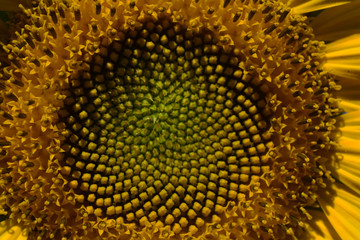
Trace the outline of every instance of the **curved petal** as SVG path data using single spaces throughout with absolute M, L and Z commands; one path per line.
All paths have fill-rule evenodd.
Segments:
M 341 128 L 342 133 L 342 137 L 343 136 L 351 138 L 356 139 L 359 141 L 360 144 L 360 126 L 358 125 L 352 126 L 348 123 L 351 121 L 347 122 L 346 120 L 345 124 L 346 126 Z M 354 119 L 355 123 L 359 120 L 358 119 Z
M 357 193 L 360 194 L 360 155 L 356 154 L 344 153 L 342 155 L 342 160 L 334 164 L 331 168 L 333 176 L 339 180 L 350 188 Z
M 351 138 L 344 136 L 342 136 L 339 141 L 340 146 L 338 150 L 340 152 L 345 153 L 360 154 L 359 141 L 359 140 Z
M 359 194 L 360 194 L 360 153 L 359 149 L 360 141 L 360 110 L 355 110 L 343 115 L 342 117 L 344 121 L 345 126 L 341 128 L 342 136 L 339 140 L 340 146 L 338 150 L 341 154 L 342 160 L 336 163 L 331 167 L 334 177 L 338 179 L 343 183 Z
M 312 217 L 314 217 L 310 220 L 308 229 L 309 239 L 322 240 L 330 240 L 328 239 L 337 240 L 341 240 L 340 236 L 337 233 L 329 221 L 326 215 L 320 210 L 307 210 Z
M 346 118 L 347 118 L 348 114 L 354 114 L 356 114 L 352 112 L 359 111 L 360 111 L 360 101 L 356 101 L 352 100 L 351 101 L 342 99 L 340 103 L 340 107 L 342 107 L 347 114 L 344 114 L 343 117 Z M 351 115 L 353 116 L 355 115 Z
M 336 41 L 326 45 L 325 54 L 326 58 L 326 62 L 323 66 L 325 70 L 334 75 L 359 81 L 360 73 L 360 49 L 359 45 L 360 39 L 360 34 L 355 34 L 353 35 Z
M 360 125 L 360 112 L 359 110 L 357 111 L 352 111 L 342 115 L 343 120 L 344 119 L 346 126 L 340 129 L 342 131 L 344 136 L 351 137 L 353 136 L 352 131 L 355 130 L 355 132 L 359 131 Z M 357 139 L 360 135 L 355 135 L 355 136 Z
M 349 78 L 352 79 L 357 79 L 360 73 L 360 61 L 352 61 L 351 63 L 349 62 L 344 62 L 338 61 L 340 62 L 332 61 L 333 62 L 324 64 L 324 66 L 327 70 L 329 72 L 335 75 L 336 75 Z
M 360 235 L 360 195 L 352 191 L 343 184 L 337 182 L 332 184 L 329 191 L 320 193 L 318 200 L 321 207 L 328 218 L 328 219 L 336 231 L 342 239 L 353 240 L 357 239 Z
M 330 8 L 341 5 L 349 3 L 351 1 L 347 0 L 340 1 L 334 0 L 291 0 L 293 1 L 289 1 L 289 5 L 292 7 L 292 11 L 296 14 L 302 14 L 319 10 Z

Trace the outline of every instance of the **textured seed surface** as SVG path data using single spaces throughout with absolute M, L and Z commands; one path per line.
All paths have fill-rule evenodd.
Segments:
M 165 17 L 154 21 L 141 22 L 138 29 L 124 32 L 124 38 L 107 46 L 99 45 L 100 53 L 95 55 L 89 65 L 88 71 L 83 71 L 81 77 L 72 82 L 71 95 L 65 99 L 65 113 L 62 119 L 70 131 L 63 148 L 70 150 L 66 152 L 64 167 L 72 170 L 66 173 L 70 181 L 70 187 L 85 200 L 84 204 L 91 206 L 109 218 L 117 218 L 121 216 L 128 222 L 136 222 L 143 225 L 147 221 L 161 221 L 168 225 L 180 224 L 183 229 L 191 225 L 202 227 L 204 219 L 214 214 L 222 214 L 229 200 L 235 200 L 242 191 L 242 186 L 247 186 L 253 176 L 260 176 L 266 163 L 264 157 L 269 139 L 261 136 L 266 132 L 268 125 L 264 120 L 263 111 L 265 103 L 260 88 L 243 79 L 243 69 L 237 66 L 241 59 L 232 48 L 226 51 L 215 42 L 212 32 L 203 30 L 198 33 L 186 32 L 186 28 Z

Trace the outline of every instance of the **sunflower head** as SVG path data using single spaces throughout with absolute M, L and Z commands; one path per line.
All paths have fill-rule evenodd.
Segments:
M 339 133 L 337 119 L 343 112 L 334 94 L 341 88 L 333 76 L 324 70 L 326 44 L 315 38 L 307 17 L 296 14 L 283 2 L 250 0 L 236 1 L 89 1 L 52 1 L 40 1 L 31 8 L 24 8 L 27 21 L 11 42 L 3 47 L 8 54 L 0 75 L 1 98 L 0 163 L 2 169 L 0 183 L 0 205 L 9 217 L 28 229 L 30 238 L 45 239 L 169 239 L 287 239 L 302 236 L 307 222 L 312 218 L 307 209 L 317 207 L 318 192 L 333 181 L 328 165 L 336 160 L 335 147 Z

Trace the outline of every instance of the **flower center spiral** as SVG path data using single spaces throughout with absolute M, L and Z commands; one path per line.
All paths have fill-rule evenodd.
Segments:
M 160 220 L 167 225 L 173 225 L 175 233 L 190 225 L 202 227 L 206 218 L 212 217 L 214 213 L 221 214 L 230 200 L 238 200 L 238 195 L 244 192 L 251 180 L 252 175 L 260 176 L 267 161 L 264 156 L 267 151 L 266 145 L 269 141 L 269 136 L 266 132 L 268 126 L 263 116 L 265 102 L 260 86 L 253 86 L 251 82 L 243 79 L 243 70 L 238 66 L 241 59 L 237 50 L 233 48 L 225 50 L 217 44 L 211 32 L 206 30 L 196 33 L 186 30 L 187 28 L 164 17 L 157 20 L 140 22 L 137 30 L 129 30 L 122 35 L 122 39 L 114 42 L 107 46 L 98 45 L 99 51 L 88 64 L 88 70 L 82 72 L 81 77 L 72 82 L 71 95 L 65 100 L 66 112 L 63 116 L 66 127 L 71 131 L 63 147 L 67 151 L 64 172 L 69 176 L 70 186 L 81 196 L 77 199 L 88 206 L 88 210 L 96 215 L 111 218 L 123 217 L 128 222 L 138 222 L 144 226 L 147 222 Z

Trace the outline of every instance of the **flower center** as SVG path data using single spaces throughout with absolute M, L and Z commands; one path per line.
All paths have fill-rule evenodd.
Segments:
M 187 31 L 187 27 L 171 21 L 166 17 L 157 20 L 140 22 L 137 29 L 124 32 L 121 40 L 115 41 L 108 46 L 99 46 L 100 51 L 88 65 L 88 70 L 82 72 L 81 77 L 73 82 L 70 96 L 65 100 L 66 110 L 63 119 L 70 133 L 63 147 L 66 151 L 65 170 L 72 188 L 80 195 L 78 201 L 88 206 L 88 210 L 96 215 L 111 218 L 123 217 L 127 222 L 138 222 L 144 227 L 147 222 L 160 220 L 167 225 L 173 225 L 175 233 L 190 225 L 202 227 L 205 221 L 214 214 L 222 214 L 229 201 L 237 201 L 247 189 L 253 175 L 261 176 L 267 164 L 265 155 L 270 136 L 266 132 L 269 125 L 264 121 L 265 103 L 261 87 L 243 79 L 243 71 L 239 66 L 241 59 L 236 49 L 232 48 L 226 51 L 216 41 L 211 31 L 204 29 L 197 33 Z

